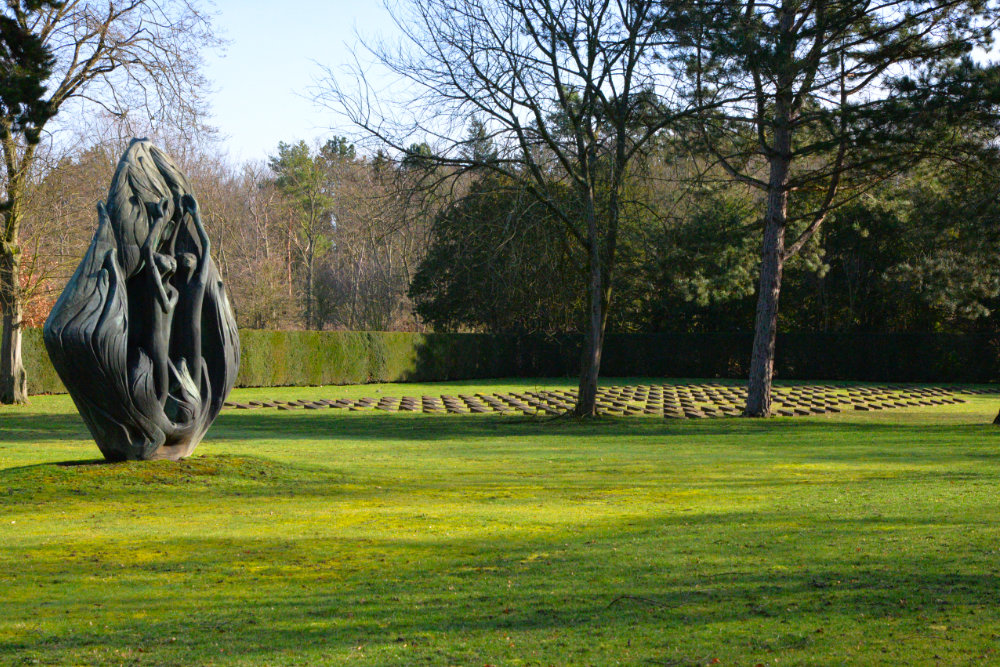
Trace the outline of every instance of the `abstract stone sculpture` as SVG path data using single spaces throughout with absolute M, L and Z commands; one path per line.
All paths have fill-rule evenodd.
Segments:
M 235 320 L 218 271 L 209 253 L 210 247 L 189 182 L 166 154 L 144 139 L 134 139 L 121 159 L 110 187 L 107 203 L 98 203 L 98 227 L 89 249 L 52 310 L 44 328 L 44 339 L 51 360 L 104 456 L 109 460 L 179 459 L 189 455 L 214 421 L 235 381 L 239 359 L 239 342 Z

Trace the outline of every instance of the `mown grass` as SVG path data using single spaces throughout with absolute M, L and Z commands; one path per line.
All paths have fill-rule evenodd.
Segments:
M 259 410 L 225 412 L 192 459 L 181 463 L 103 464 L 67 397 L 36 397 L 26 409 L 0 408 L 0 664 L 279 665 L 355 664 L 504 665 L 763 665 L 994 664 L 1000 662 L 1000 494 L 1000 430 L 989 425 L 1000 399 L 974 396 L 964 405 L 791 419 L 666 421 L 652 418 L 603 419 L 587 423 L 545 418 Z M 381 387 L 411 395 L 503 390 L 509 383 Z M 371 387 L 289 389 L 288 398 L 376 395 Z M 236 400 L 282 396 L 271 390 L 237 390 Z

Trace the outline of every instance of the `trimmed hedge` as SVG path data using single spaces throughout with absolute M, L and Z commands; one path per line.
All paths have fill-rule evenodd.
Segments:
M 295 386 L 410 381 L 440 381 L 500 377 L 555 377 L 576 375 L 583 338 L 579 336 L 464 334 L 423 334 L 392 332 L 325 332 L 244 330 L 240 332 L 242 352 L 237 386 Z M 841 380 L 892 382 L 960 382 L 983 383 L 1000 381 L 1000 335 L 899 334 L 781 334 L 777 343 L 776 376 L 785 379 Z M 665 377 L 742 378 L 748 373 L 752 334 L 608 334 L 601 373 L 609 377 L 645 376 Z M 45 352 L 40 329 L 28 329 L 24 336 L 24 358 L 31 394 L 65 392 Z
M 28 394 L 55 393 L 66 393 L 65 388 L 50 361 L 44 346 L 41 328 L 26 328 L 22 334 L 22 358 L 28 378 Z

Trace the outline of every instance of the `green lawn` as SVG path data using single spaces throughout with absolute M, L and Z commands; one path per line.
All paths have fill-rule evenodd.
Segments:
M 1000 429 L 989 424 L 1000 405 L 1000 397 L 973 396 L 963 405 L 760 421 L 717 419 L 681 421 L 634 417 L 582 423 L 567 419 L 326 411 L 226 411 L 189 462 L 97 465 L 99 455 L 67 397 L 36 397 L 26 409 L 0 408 L 0 664 L 277 665 L 365 664 L 492 665 L 931 665 L 1000 664 Z M 553 385 L 541 382 L 237 390 L 235 400 L 438 393 Z

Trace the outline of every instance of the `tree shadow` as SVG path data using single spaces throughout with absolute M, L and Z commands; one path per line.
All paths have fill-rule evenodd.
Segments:
M 54 414 L 7 412 L 0 417 L 0 442 L 37 442 L 55 440 L 91 440 L 90 434 L 81 418 L 75 412 L 71 414 Z
M 57 462 L 54 464 L 61 467 L 83 467 L 108 465 L 114 463 L 105 459 L 84 459 L 82 460 L 76 460 Z
M 271 408 L 242 411 L 228 411 L 220 415 L 209 434 L 210 438 L 238 438 L 246 435 L 263 436 L 274 439 L 384 439 L 407 438 L 426 440 L 512 436 L 642 437 L 647 436 L 727 436 L 738 437 L 768 435 L 769 446 L 786 447 L 784 436 L 797 437 L 811 434 L 831 436 L 825 446 L 835 448 L 839 444 L 854 446 L 863 445 L 866 439 L 879 436 L 910 438 L 917 434 L 923 439 L 931 435 L 954 436 L 963 434 L 1000 439 L 1000 430 L 988 424 L 934 424 L 858 421 L 824 421 L 805 418 L 765 420 L 738 418 L 724 418 L 677 420 L 652 417 L 603 417 L 588 419 L 486 415 L 440 415 L 413 413 L 349 412 L 334 409 L 320 410 L 275 411 Z M 840 434 L 855 436 L 851 438 L 838 438 Z
M 683 636 L 697 629 L 736 623 L 761 635 L 761 650 L 790 649 L 822 650 L 823 637 L 783 639 L 774 629 L 790 621 L 799 632 L 840 620 L 861 627 L 902 619 L 927 624 L 957 608 L 975 609 L 989 620 L 997 579 L 991 572 L 954 572 L 954 555 L 886 553 L 860 561 L 852 548 L 789 568 L 760 568 L 757 554 L 736 550 L 719 568 L 671 568 L 653 555 L 665 551 L 710 556 L 719 551 L 718 542 L 705 542 L 697 529 L 684 536 L 676 531 L 685 527 L 709 527 L 736 542 L 768 536 L 768 517 L 747 512 L 681 518 L 661 516 L 627 524 L 599 522 L 568 535 L 438 541 L 381 539 L 356 545 L 364 562 L 380 561 L 384 565 L 358 568 L 357 560 L 341 559 L 325 540 L 298 536 L 225 539 L 203 537 L 155 544 L 170 554 L 122 572 L 123 586 L 96 589 L 84 583 L 104 566 L 93 564 L 79 571 L 61 555 L 32 554 L 33 567 L 56 572 L 76 605 L 111 604 L 120 621 L 102 631 L 80 624 L 67 628 L 57 642 L 36 641 L 24 635 L 0 643 L 0 652 L 34 652 L 42 656 L 100 645 L 163 647 L 162 639 L 198 617 L 198 627 L 190 626 L 185 650 L 192 655 L 220 646 L 266 663 L 290 650 L 323 647 L 345 651 L 359 644 L 389 646 L 401 640 L 441 644 L 504 632 L 629 636 L 638 631 L 684 644 Z M 151 581 L 161 573 L 166 581 L 190 571 L 191 587 L 170 584 L 146 589 L 143 596 L 133 595 L 128 580 Z M 242 567 L 254 572 L 254 588 L 216 588 L 204 582 L 237 579 Z M 747 651 L 744 635 L 714 635 L 714 640 Z M 616 551 L 625 542 L 645 551 L 646 558 L 628 558 Z M 863 525 L 832 526 L 846 535 L 865 531 Z M 751 521 L 760 529 L 736 529 L 735 535 L 724 532 Z M 472 641 L 463 651 L 466 658 L 481 650 Z M 136 613 L 150 607 L 162 610 L 155 615 Z M 182 556 L 198 553 L 197 563 Z

